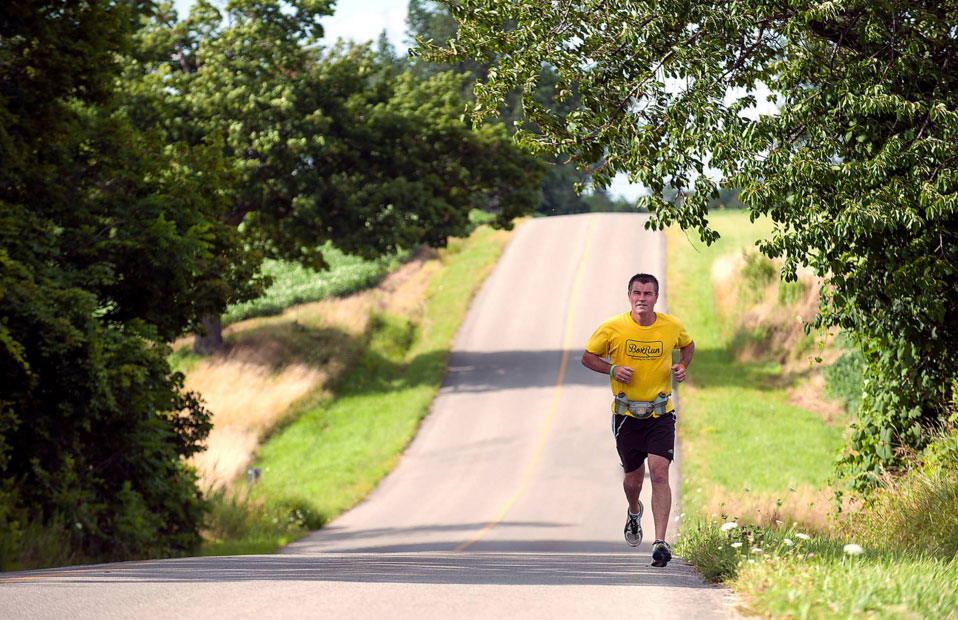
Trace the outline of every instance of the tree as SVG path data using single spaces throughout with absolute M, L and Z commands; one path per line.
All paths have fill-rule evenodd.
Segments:
M 439 45 L 447 45 L 457 37 L 458 24 L 444 5 L 433 0 L 409 0 L 407 7 L 407 44 L 415 47 L 418 37 Z M 484 78 L 490 67 L 490 63 L 472 58 L 462 57 L 453 62 L 443 62 L 437 63 L 412 60 L 411 69 L 417 76 L 424 77 L 447 71 L 458 73 L 468 73 L 474 78 Z M 473 84 L 470 79 L 467 90 L 462 95 L 467 98 L 471 97 Z
M 580 196 L 577 186 L 588 185 L 589 172 L 578 170 L 563 153 L 540 155 L 548 166 L 542 185 L 542 199 L 535 211 L 546 216 L 588 212 L 597 206 Z M 449 9 L 441 3 L 431 0 L 409 0 L 407 14 L 407 23 L 412 44 L 418 39 L 445 46 L 456 39 L 458 24 Z M 475 80 L 483 80 L 497 64 L 496 58 L 476 59 L 460 55 L 455 62 L 428 62 L 420 59 L 413 62 L 410 69 L 417 75 L 424 76 L 451 70 L 457 73 L 468 73 L 470 77 L 463 92 L 464 97 L 471 101 Z M 550 66 L 544 65 L 540 69 L 535 95 L 537 102 L 560 115 L 574 108 L 574 100 L 558 105 L 555 99 L 557 76 Z M 503 124 L 511 134 L 518 125 L 525 123 L 530 131 L 536 131 L 534 124 L 525 122 L 520 89 L 514 89 L 505 95 L 502 105 L 490 121 Z M 597 162 L 585 162 L 593 165 Z
M 320 45 L 322 29 L 317 20 L 331 12 L 329 1 L 230 0 L 221 12 L 204 0 L 195 3 L 188 20 L 178 21 L 169 4 L 159 7 L 138 36 L 137 54 L 129 61 L 127 75 L 128 111 L 140 127 L 158 127 L 167 142 L 190 145 L 219 144 L 236 183 L 217 188 L 230 206 L 226 221 L 240 227 L 244 240 L 267 256 L 297 261 L 320 270 L 325 267 L 320 246 L 328 239 L 345 252 L 371 257 L 425 243 L 441 247 L 450 235 L 462 235 L 468 227 L 467 211 L 482 206 L 497 212 L 496 225 L 505 226 L 534 207 L 540 170 L 534 159 L 516 147 L 502 131 L 491 127 L 474 130 L 460 120 L 465 104 L 457 95 L 462 81 L 443 73 L 422 81 L 395 70 L 393 58 L 379 56 L 368 48 L 340 44 L 324 50 Z
M 196 451 L 208 428 L 208 415 L 194 396 L 182 392 L 182 376 L 172 372 L 166 361 L 169 341 L 195 326 L 200 315 L 221 310 L 242 292 L 259 262 L 239 244 L 235 230 L 220 223 L 226 205 L 205 193 L 204 177 L 225 173 L 215 151 L 171 149 L 150 135 L 135 132 L 113 100 L 117 52 L 127 49 L 137 6 L 103 2 L 65 3 L 23 1 L 0 7 L 0 218 L 0 534 L 0 564 L 7 566 L 22 549 L 24 532 L 47 528 L 59 547 L 62 559 L 115 559 L 183 553 L 196 546 L 203 508 L 192 473 L 182 459 Z
M 455 50 L 424 46 L 430 57 L 448 62 L 461 58 L 499 58 L 500 67 L 477 87 L 476 118 L 493 116 L 509 92 L 521 87 L 525 112 L 540 130 L 517 133 L 518 140 L 538 152 L 564 152 L 581 162 L 606 161 L 592 176 L 597 186 L 605 186 L 616 172 L 627 172 L 653 192 L 642 200 L 653 214 L 650 227 L 660 228 L 674 222 L 697 231 L 706 243 L 718 238 L 708 223 L 708 202 L 718 197 L 718 186 L 743 188 L 739 198 L 755 217 L 769 215 L 776 231 L 759 246 L 768 256 L 785 258 L 784 278 L 792 279 L 799 264 L 809 265 L 826 280 L 815 328 L 840 327 L 852 335 L 867 361 L 862 411 L 838 468 L 856 490 L 873 484 L 868 472 L 894 465 L 898 446 L 923 447 L 929 431 L 944 420 L 958 363 L 958 237 L 956 147 L 958 92 L 956 17 L 952 7 L 925 1 L 844 0 L 832 3 L 676 0 L 605 3 L 463 0 L 447 3 L 460 26 Z M 535 88 L 542 62 L 556 69 L 560 102 L 579 94 L 574 111 L 559 116 L 536 100 Z M 765 85 L 778 106 L 777 114 L 756 114 L 754 93 Z M 668 184 L 679 190 L 678 200 L 667 202 L 660 197 Z M 709 167 L 721 172 L 720 184 L 705 174 Z
M 601 188 L 597 188 L 587 195 L 583 196 L 583 202 L 585 202 L 591 212 L 634 212 L 635 208 L 634 204 L 620 196 L 614 197 L 610 196 L 606 190 Z

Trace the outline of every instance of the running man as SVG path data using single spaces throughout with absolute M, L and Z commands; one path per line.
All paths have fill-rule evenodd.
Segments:
M 627 289 L 631 311 L 613 317 L 602 323 L 587 342 L 581 363 L 591 370 L 609 375 L 613 395 L 612 420 L 617 450 L 625 473 L 623 485 L 628 504 L 624 535 L 627 543 L 633 547 L 642 543 L 641 517 L 644 509 L 639 497 L 645 474 L 645 461 L 647 457 L 652 489 L 652 511 L 656 538 L 652 546 L 652 566 L 664 566 L 671 560 L 671 549 L 665 539 L 671 506 L 671 490 L 669 484 L 669 468 L 674 456 L 675 413 L 671 398 L 671 378 L 683 382 L 694 351 L 694 343 L 680 322 L 675 317 L 654 311 L 660 286 L 654 276 L 640 272 L 631 278 Z M 672 365 L 672 351 L 679 349 L 679 362 Z

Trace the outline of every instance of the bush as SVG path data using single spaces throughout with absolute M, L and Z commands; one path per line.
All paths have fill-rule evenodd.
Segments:
M 772 260 L 755 251 L 743 251 L 744 265 L 742 269 L 743 283 L 741 291 L 741 300 L 747 304 L 759 302 L 764 298 L 767 288 L 777 279 L 778 271 Z
M 948 560 L 958 555 L 958 464 L 958 430 L 953 429 L 928 446 L 920 458 L 915 457 L 910 460 L 908 469 L 897 479 L 886 473 L 882 479 L 883 485 L 867 499 L 863 500 L 857 511 L 846 511 L 838 526 L 846 536 L 875 547 L 918 555 L 928 555 Z
M 23 535 L 22 529 L 25 521 L 21 511 L 16 510 L 17 500 L 17 489 L 13 486 L 12 481 L 8 480 L 0 484 L 0 570 L 8 570 L 20 555 Z
M 324 525 L 324 519 L 310 507 L 310 503 L 305 501 L 286 501 L 268 505 L 262 498 L 252 499 L 243 491 L 236 491 L 220 488 L 209 495 L 210 510 L 207 516 L 204 531 L 205 538 L 209 541 L 204 547 L 204 554 L 253 553 L 273 553 L 278 545 L 297 539 L 312 529 L 318 529 Z
M 374 260 L 368 260 L 344 253 L 328 242 L 322 246 L 322 253 L 329 266 L 329 270 L 318 272 L 294 262 L 266 259 L 263 263 L 263 273 L 271 278 L 272 283 L 262 296 L 246 302 L 229 306 L 222 318 L 224 325 L 250 318 L 275 315 L 294 305 L 318 301 L 332 297 L 341 297 L 373 286 L 411 256 L 412 252 L 408 250 Z M 464 238 L 481 225 L 489 225 L 495 221 L 496 216 L 480 209 L 472 209 L 468 214 L 469 226 Z
M 857 415 L 861 404 L 863 387 L 863 376 L 864 362 L 860 352 L 855 348 L 845 350 L 838 359 L 825 369 L 824 373 L 826 384 L 826 393 L 840 400 L 850 414 Z
M 792 282 L 780 281 L 778 288 L 778 304 L 781 306 L 791 306 L 801 301 L 808 294 L 809 283 L 804 280 L 797 280 Z
M 478 209 L 473 209 L 468 213 L 468 218 L 470 225 L 469 232 L 462 236 L 467 237 L 477 228 L 482 225 L 492 225 L 496 218 L 494 214 Z

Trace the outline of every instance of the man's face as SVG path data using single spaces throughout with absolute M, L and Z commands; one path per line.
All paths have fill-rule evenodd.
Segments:
M 652 312 L 658 297 L 653 283 L 647 283 L 633 282 L 629 292 L 629 300 L 633 311 L 640 313 Z

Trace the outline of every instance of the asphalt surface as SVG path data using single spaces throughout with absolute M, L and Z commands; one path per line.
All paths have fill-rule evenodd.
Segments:
M 679 557 L 664 568 L 649 567 L 653 534 L 648 479 L 643 489 L 645 540 L 634 550 L 621 539 L 626 507 L 610 425 L 608 380 L 579 364 L 585 341 L 603 319 L 628 310 L 627 283 L 632 274 L 643 270 L 665 280 L 664 237 L 643 229 L 644 216 L 632 214 L 590 214 L 531 220 L 522 224 L 475 300 L 457 336 L 445 382 L 419 432 L 396 468 L 365 501 L 326 527 L 272 555 L 174 559 L 0 574 L 0 618 L 421 618 L 621 618 L 733 618 L 732 600 L 726 590 L 707 584 Z M 680 513 L 678 476 L 681 465 L 681 449 L 673 469 L 674 517 Z M 656 310 L 667 311 L 667 291 L 663 289 Z

